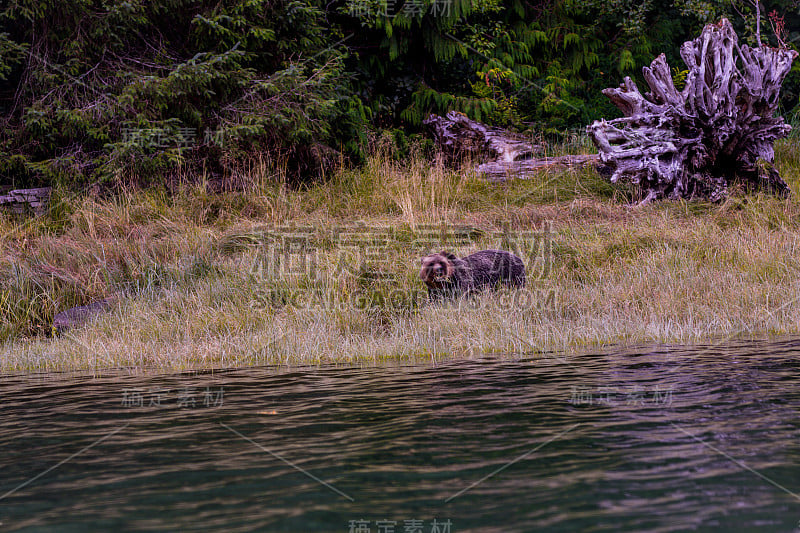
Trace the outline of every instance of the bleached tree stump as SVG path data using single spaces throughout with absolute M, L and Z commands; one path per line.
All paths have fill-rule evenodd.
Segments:
M 634 82 L 627 76 L 620 87 L 602 91 L 625 114 L 623 118 L 596 121 L 588 127 L 588 132 L 599 150 L 601 161 L 612 169 L 611 182 L 624 179 L 641 186 L 645 194 L 641 204 L 660 198 L 684 198 L 701 197 L 716 201 L 726 197 L 729 184 L 739 182 L 749 189 L 760 189 L 783 195 L 790 193 L 788 187 L 774 167 L 774 140 L 788 136 L 791 127 L 776 115 L 781 85 L 797 53 L 793 50 L 773 48 L 764 45 L 754 48 L 738 44 L 737 36 L 728 20 L 723 18 L 719 23 L 707 25 L 697 39 L 683 43 L 680 54 L 689 69 L 684 90 L 677 91 L 663 53 L 642 71 L 651 92 L 642 95 Z

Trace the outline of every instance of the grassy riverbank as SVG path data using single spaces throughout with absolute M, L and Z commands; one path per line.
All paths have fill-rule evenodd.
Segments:
M 691 342 L 728 336 L 795 333 L 800 331 L 800 239 L 800 202 L 755 195 L 733 197 L 721 205 L 677 202 L 627 209 L 626 191 L 609 186 L 591 170 L 542 173 L 533 179 L 495 185 L 418 160 L 401 163 L 376 155 L 364 169 L 339 172 L 326 183 L 299 191 L 285 188 L 266 172 L 254 170 L 255 183 L 249 191 L 211 194 L 201 186 L 186 186 L 172 192 L 133 191 L 110 199 L 56 197 L 49 214 L 38 219 L 0 218 L 0 372 L 142 366 L 171 370 L 266 364 L 293 364 L 466 356 L 487 352 L 543 354 L 611 343 Z M 457 306 L 428 305 L 418 277 L 419 258 L 430 250 L 451 249 L 461 254 L 495 246 L 516 247 L 528 259 L 531 281 L 525 293 L 499 293 Z M 122 290 L 129 296 L 93 321 L 56 338 L 48 335 L 53 314 Z M 790 140 L 778 144 L 777 165 L 794 191 L 800 191 L 800 141 Z

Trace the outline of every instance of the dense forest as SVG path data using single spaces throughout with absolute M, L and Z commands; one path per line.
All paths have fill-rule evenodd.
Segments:
M 457 110 L 483 122 L 555 137 L 582 128 L 593 119 L 620 115 L 599 91 L 618 84 L 625 74 L 637 79 L 641 68 L 663 51 L 680 85 L 682 78 L 679 44 L 697 35 L 703 25 L 728 16 L 743 42 L 795 47 L 800 38 L 800 4 L 794 0 L 761 2 L 758 18 L 754 0 L 337 0 L 193 0 L 11 0 L 0 7 L 0 187 L 21 187 L 47 184 L 154 183 L 179 173 L 220 175 L 245 174 L 255 161 L 281 168 L 286 174 L 307 179 L 321 176 L 329 166 L 363 162 L 373 134 L 389 135 L 401 153 L 428 114 Z M 784 84 L 782 109 L 792 122 L 800 91 L 800 65 L 796 65 Z

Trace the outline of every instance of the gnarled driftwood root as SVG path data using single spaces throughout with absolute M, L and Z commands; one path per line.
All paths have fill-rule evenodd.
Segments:
M 774 167 L 773 141 L 786 136 L 791 128 L 776 114 L 781 85 L 797 53 L 791 50 L 762 46 L 754 48 L 738 44 L 737 36 L 728 20 L 723 18 L 718 24 L 707 25 L 697 39 L 683 43 L 680 53 L 688 68 L 685 88 L 677 91 L 663 53 L 642 71 L 651 92 L 642 95 L 634 82 L 627 76 L 619 88 L 606 89 L 602 91 L 624 114 L 624 118 L 596 121 L 588 127 L 588 132 L 599 150 L 601 161 L 612 169 L 611 182 L 625 179 L 642 186 L 645 193 L 642 203 L 661 198 L 684 198 L 701 197 L 716 201 L 725 198 L 730 182 L 739 181 L 746 187 L 786 195 L 790 191 Z

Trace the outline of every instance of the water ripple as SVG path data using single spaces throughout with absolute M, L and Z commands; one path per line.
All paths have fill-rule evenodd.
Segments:
M 26 375 L 5 376 L 0 384 L 0 529 L 12 531 L 180 530 L 271 531 L 348 531 L 360 521 L 376 532 L 381 520 L 395 521 L 395 532 L 418 520 L 426 533 L 437 523 L 452 521 L 451 531 L 657 531 L 716 530 L 790 531 L 800 522 L 800 368 L 800 339 L 688 347 L 659 346 L 589 353 L 567 359 L 483 359 L 402 366 L 235 370 L 171 375 Z

